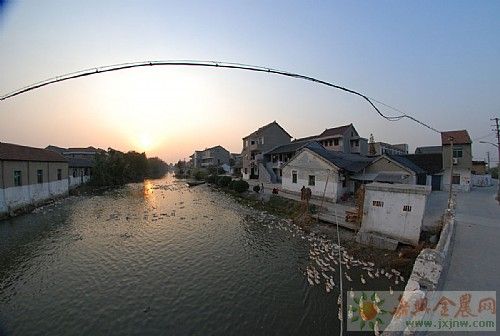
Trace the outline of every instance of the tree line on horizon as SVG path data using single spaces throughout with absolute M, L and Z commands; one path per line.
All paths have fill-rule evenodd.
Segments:
M 95 164 L 93 168 L 91 177 L 90 184 L 94 186 L 120 186 L 128 183 L 141 182 L 148 178 L 159 178 L 165 175 L 168 170 L 168 164 L 157 157 L 147 158 L 146 154 L 133 151 L 123 152 L 109 148 L 107 152 L 95 155 Z

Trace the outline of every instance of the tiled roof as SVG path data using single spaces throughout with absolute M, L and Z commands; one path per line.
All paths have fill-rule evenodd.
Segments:
M 275 147 L 268 152 L 264 153 L 265 155 L 276 154 L 285 153 L 289 153 L 294 152 L 300 149 L 309 143 L 311 141 L 305 140 L 303 141 L 295 141 L 288 144 L 280 145 Z
M 257 130 L 255 131 L 243 138 L 244 139 L 255 136 L 259 135 L 260 132 L 269 127 L 275 124 L 277 126 L 283 130 L 291 139 L 293 137 L 282 127 L 275 121 L 274 121 L 270 123 L 261 127 Z
M 54 162 L 67 162 L 68 160 L 63 156 L 53 151 L 48 150 L 44 149 L 25 146 L 7 143 L 0 143 L 0 160 L 19 161 L 31 161 Z
M 417 147 L 415 151 L 415 154 L 441 154 L 442 152 L 442 146 L 425 146 L 423 147 Z
M 404 156 L 396 155 L 387 155 L 386 153 L 386 156 L 395 161 L 401 165 L 411 170 L 417 174 L 425 174 L 425 172 L 422 168 L 418 166 L 413 162 Z
M 455 131 L 449 131 L 441 132 L 441 136 L 442 144 L 444 145 L 448 145 L 452 142 L 450 142 L 450 138 L 453 138 L 453 143 L 456 144 L 471 144 L 472 142 L 471 138 L 466 130 L 457 130 Z
M 411 161 L 416 165 L 424 170 L 427 174 L 431 175 L 439 173 L 443 170 L 442 153 L 430 153 L 426 154 L 415 154 L 405 155 L 404 157 Z
M 333 128 L 327 129 L 321 133 L 318 137 L 318 138 L 327 137 L 338 135 L 343 135 L 347 129 L 353 126 L 352 123 L 348 125 L 345 125 Z
M 306 148 L 314 152 L 336 166 L 351 172 L 358 172 L 365 168 L 373 159 L 371 158 L 364 157 L 358 154 L 348 154 L 337 151 L 330 151 L 326 149 L 320 144 L 317 142 L 311 142 L 302 148 Z

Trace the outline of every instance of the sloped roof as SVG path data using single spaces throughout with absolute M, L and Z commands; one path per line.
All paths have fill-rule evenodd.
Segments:
M 68 162 L 68 166 L 71 168 L 83 168 L 94 167 L 95 164 L 93 160 L 86 159 L 80 158 L 70 158 Z
M 466 130 L 457 130 L 453 131 L 449 131 L 441 132 L 441 137 L 442 145 L 448 145 L 452 142 L 450 142 L 450 138 L 454 138 L 453 143 L 456 144 L 471 144 L 472 142 L 471 138 Z
M 417 147 L 415 151 L 415 154 L 438 154 L 442 153 L 442 146 L 424 146 L 422 147 Z
M 246 138 L 258 135 L 259 133 L 265 129 L 274 125 L 278 126 L 280 129 L 288 135 L 288 137 L 292 138 L 292 136 L 281 126 L 275 121 L 272 122 L 259 128 L 255 131 L 248 135 L 243 138 L 243 139 L 247 139 Z
M 338 135 L 343 135 L 346 131 L 348 128 L 353 127 L 353 124 L 351 123 L 352 124 L 340 126 L 332 128 L 327 129 L 321 133 L 318 137 L 318 138 L 327 137 Z
M 15 144 L 5 143 L 0 142 L 0 160 L 19 161 L 31 161 L 54 162 L 67 162 L 68 160 L 63 156 L 56 152 L 44 149 L 25 146 Z
M 425 154 L 410 154 L 403 156 L 411 161 L 416 165 L 423 169 L 427 174 L 431 175 L 436 174 L 442 171 L 443 169 L 442 153 L 429 153 Z
M 309 143 L 302 148 L 306 148 L 312 151 L 331 163 L 338 167 L 346 170 L 350 172 L 358 172 L 365 168 L 371 161 L 372 163 L 372 158 L 364 157 L 358 154 L 348 154 L 337 151 L 330 151 L 326 149 L 320 144 L 315 141 Z
M 311 141 L 305 140 L 303 141 L 295 141 L 288 144 L 280 145 L 275 147 L 269 151 L 263 154 L 268 155 L 274 154 L 287 153 L 294 152 L 300 149 L 309 143 Z
M 417 166 L 414 162 L 403 156 L 397 155 L 387 155 L 386 153 L 386 156 L 395 161 L 401 165 L 411 170 L 417 174 L 424 174 L 426 173 L 421 167 Z

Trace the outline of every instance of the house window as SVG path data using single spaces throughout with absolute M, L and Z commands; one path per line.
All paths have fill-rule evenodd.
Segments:
M 337 138 L 333 140 L 333 142 L 334 146 L 338 146 L 339 144 L 339 138 L 338 140 Z
M 313 175 L 309 175 L 308 181 L 308 185 L 311 186 L 315 186 L 315 176 Z
M 333 141 L 331 140 L 329 140 L 329 146 L 332 146 L 333 145 Z
M 453 157 L 456 158 L 460 158 L 464 155 L 463 154 L 462 148 L 453 148 Z
M 248 174 L 248 168 L 244 168 L 244 173 L 247 174 Z
M 297 171 L 292 171 L 292 183 L 295 183 L 296 185 L 297 181 Z
M 344 179 L 342 181 L 342 187 L 345 188 L 346 188 L 347 184 L 346 178 L 344 176 Z
M 22 180 L 21 171 L 15 170 L 14 173 L 14 186 L 22 186 Z
M 260 139 L 260 143 L 263 144 L 264 144 L 264 137 L 261 137 Z
M 57 169 L 57 180 L 62 180 L 62 169 Z
M 384 206 L 384 202 L 382 201 L 374 200 L 372 203 L 374 207 L 382 207 Z
M 255 141 L 253 140 L 251 140 L 250 144 L 253 145 L 255 144 Z
M 353 143 L 354 146 L 357 147 L 359 146 L 359 140 L 354 140 Z
M 412 208 L 412 206 L 408 205 L 404 205 L 403 207 L 403 211 L 407 212 L 411 212 Z
M 43 183 L 43 170 L 39 169 L 38 171 L 37 169 L 37 183 Z
M 73 177 L 75 177 L 77 176 L 77 170 L 75 169 L 73 169 L 73 175 L 72 173 Z
M 453 175 L 452 180 L 452 184 L 458 184 L 456 185 L 460 184 L 460 175 Z

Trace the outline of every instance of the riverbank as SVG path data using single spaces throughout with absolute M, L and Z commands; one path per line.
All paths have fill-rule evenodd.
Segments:
M 305 219 L 307 223 L 303 224 L 303 205 L 298 201 L 277 195 L 267 195 L 250 191 L 242 193 L 238 193 L 212 185 L 202 186 L 210 189 L 213 192 L 223 192 L 231 197 L 240 204 L 260 212 L 283 219 L 290 223 L 299 227 L 306 235 L 309 234 L 327 239 L 333 242 L 337 242 L 337 226 L 333 224 L 324 222 L 316 219 L 317 206 L 311 203 L 309 207 L 309 217 Z M 380 267 L 398 270 L 405 279 L 411 274 L 416 257 L 420 251 L 412 248 L 400 246 L 396 251 L 391 251 L 379 249 L 369 246 L 362 245 L 356 241 L 356 232 L 339 226 L 339 233 L 341 244 L 348 252 L 353 257 L 375 264 Z

